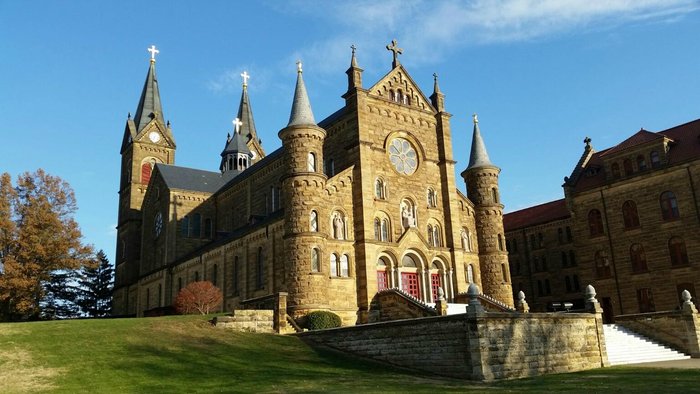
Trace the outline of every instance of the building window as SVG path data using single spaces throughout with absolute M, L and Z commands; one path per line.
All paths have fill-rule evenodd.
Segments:
M 180 277 L 178 277 L 178 294 L 182 289 L 182 278 Z
M 264 289 L 264 260 L 263 251 L 262 247 L 258 247 L 257 259 L 256 264 L 256 289 L 261 290 L 259 289 Z
M 428 207 L 429 207 L 433 208 L 437 206 L 437 196 L 435 190 L 431 188 L 428 188 L 427 193 L 427 201 Z
M 630 258 L 632 265 L 632 271 L 635 273 L 645 272 L 648 271 L 647 263 L 645 254 L 643 246 L 639 244 L 633 244 L 630 249 Z
M 589 232 L 591 237 L 599 236 L 604 234 L 604 232 L 601 212 L 596 209 L 592 209 L 594 210 L 589 211 L 588 216 Z
M 671 220 L 679 218 L 679 211 L 677 201 L 674 193 L 670 191 L 666 191 L 661 194 L 660 199 L 660 203 L 662 212 L 662 216 L 664 220 Z
M 497 188 L 492 188 L 491 191 L 492 197 L 492 201 L 495 203 L 499 203 L 500 201 L 498 192 Z
M 335 277 L 339 276 L 338 275 L 338 256 L 334 253 L 333 252 L 330 256 L 330 276 Z
M 211 238 L 212 234 L 212 221 L 210 218 L 206 218 L 205 221 L 204 234 L 205 238 Z
M 539 262 L 539 258 L 536 256 L 533 257 L 533 262 L 532 266 L 534 267 L 533 270 L 534 272 L 538 272 L 541 270 Z
M 328 161 L 327 159 L 326 170 L 326 174 L 330 177 L 335 176 L 334 159 L 329 159 Z
M 435 243 L 433 237 L 434 236 L 433 229 L 432 225 L 429 224 L 427 227 L 427 232 L 428 244 L 431 246 L 435 246 Z
M 572 287 L 571 280 L 568 275 L 567 277 L 566 275 L 565 280 L 565 284 L 567 294 L 568 293 L 572 292 Z
M 498 247 L 500 251 L 504 251 L 503 235 L 499 234 L 497 236 L 498 243 Z
M 564 235 L 563 230 L 562 228 L 558 228 L 558 240 L 559 244 L 563 244 L 564 242 Z
M 197 271 L 195 271 L 194 276 L 194 281 L 197 282 L 200 280 L 199 276 L 199 272 Z
M 626 176 L 632 175 L 634 171 L 633 168 L 632 161 L 629 159 L 624 159 L 623 164 L 624 172 Z
M 147 162 L 142 164 L 141 169 L 141 178 L 142 184 L 146 184 L 147 185 L 149 183 L 152 172 L 153 165 L 149 162 Z
M 387 274 L 387 263 L 384 257 L 380 257 L 377 263 L 377 290 L 380 291 L 387 289 L 389 286 Z
M 669 252 L 672 266 L 681 266 L 688 265 L 689 263 L 686 247 L 684 240 L 678 237 L 672 237 L 668 243 Z
M 611 170 L 613 178 L 620 178 L 621 176 L 620 167 L 618 163 L 613 163 L 611 166 Z
M 375 218 L 374 223 L 375 240 L 382 240 L 381 237 L 381 221 L 379 218 Z
M 193 215 L 192 228 L 192 236 L 198 239 L 201 235 L 201 214 L 197 213 Z
M 347 254 L 343 254 L 340 258 L 339 276 L 344 277 L 349 277 L 349 258 Z
M 545 294 L 547 295 L 551 295 L 551 288 L 549 279 L 545 279 L 544 283 L 545 285 Z
M 574 250 L 570 250 L 569 253 L 569 262 L 570 266 L 576 266 L 576 259 Z
M 507 265 L 502 263 L 501 266 L 502 273 L 502 277 L 503 283 L 509 283 L 508 278 L 508 274 L 506 266 Z
M 538 295 L 543 297 L 544 293 L 542 282 L 543 281 L 539 280 L 537 282 L 538 291 Z
M 571 229 L 568 225 L 566 228 L 566 236 L 567 242 L 572 242 L 572 234 Z
M 535 234 L 531 234 L 529 235 L 530 245 L 530 249 L 532 250 L 536 249 L 537 243 L 536 245 L 536 241 Z
M 239 258 L 238 256 L 234 256 L 233 270 L 232 277 L 232 287 L 233 293 L 234 295 L 238 295 L 239 291 L 239 273 L 240 269 Z
M 573 275 L 573 290 L 575 291 L 579 291 L 580 289 L 579 279 L 577 275 Z
M 316 172 L 316 157 L 315 153 L 311 152 L 308 153 L 307 164 L 307 170 L 310 172 Z
M 544 238 L 542 233 L 538 233 L 538 246 L 539 248 L 543 248 L 544 246 Z
M 595 257 L 595 269 L 597 278 L 602 279 L 611 277 L 611 272 L 610 261 L 606 252 L 601 250 L 596 252 Z
M 636 159 L 638 170 L 641 171 L 646 170 L 646 164 L 645 157 L 642 155 L 638 155 Z
M 625 229 L 635 228 L 639 227 L 640 224 L 636 205 L 634 201 L 629 200 L 624 202 L 622 206 L 622 210 L 624 225 Z
M 320 253 L 318 249 L 317 248 L 313 248 L 311 252 L 311 268 L 312 272 L 320 272 Z
M 218 280 L 218 267 L 215 263 L 212 268 L 212 270 L 211 281 L 214 286 L 217 286 Z
M 310 226 L 309 228 L 311 232 L 318 232 L 318 216 L 317 211 L 313 210 L 310 213 L 310 219 L 309 217 L 310 222 Z
M 271 186 L 270 191 L 270 212 L 274 212 L 278 209 L 278 205 L 277 198 L 278 197 L 276 189 L 274 186 Z
M 655 309 L 652 292 L 650 288 L 644 288 L 640 289 L 637 289 L 637 295 L 639 307 L 639 312 L 642 313 L 654 312 Z
M 650 155 L 650 159 L 652 168 L 658 168 L 661 164 L 660 157 L 657 151 L 653 150 L 655 151 L 651 151 Z
M 386 219 L 382 219 L 381 224 L 381 240 L 386 242 L 390 241 L 389 236 L 389 223 L 388 219 L 384 218 Z
M 467 273 L 466 271 L 467 277 L 467 282 L 471 284 L 472 283 L 474 283 L 474 280 L 473 267 L 470 263 L 467 267 Z
M 562 251 L 561 254 L 561 263 L 562 267 L 567 267 L 568 265 L 567 255 L 566 252 Z
M 377 178 L 375 181 L 375 197 L 378 199 L 382 199 L 382 200 L 386 199 L 386 187 L 385 183 L 381 178 Z

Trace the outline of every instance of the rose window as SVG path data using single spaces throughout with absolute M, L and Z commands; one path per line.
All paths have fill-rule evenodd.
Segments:
M 389 147 L 389 158 L 396 171 L 402 174 L 409 175 L 413 174 L 416 170 L 418 161 L 416 152 L 410 143 L 410 142 L 402 138 L 397 138 L 392 140 Z

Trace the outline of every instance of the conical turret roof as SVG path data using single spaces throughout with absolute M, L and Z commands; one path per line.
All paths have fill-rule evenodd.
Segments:
M 481 135 L 476 114 L 474 116 L 474 122 L 473 137 L 472 141 L 469 165 L 468 164 L 467 170 L 474 168 L 485 167 L 496 167 L 491 162 L 488 155 L 486 148 Z
M 288 125 L 286 126 L 307 125 L 316 125 L 302 75 L 302 71 L 301 62 L 297 62 L 298 68 L 297 79 L 293 102 L 292 108 Z
M 252 139 L 257 139 L 257 133 L 252 112 L 252 108 L 248 97 L 247 88 L 247 84 L 244 83 L 239 107 L 237 115 L 238 118 L 242 123 L 240 130 L 240 134 L 246 138 L 246 143 Z
M 163 114 L 155 69 L 155 60 L 151 59 L 147 75 L 139 102 L 134 118 L 137 133 L 141 131 L 152 119 L 156 118 L 163 124 L 165 124 Z

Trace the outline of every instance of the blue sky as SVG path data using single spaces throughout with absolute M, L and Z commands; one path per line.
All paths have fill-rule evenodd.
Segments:
M 391 69 L 391 53 L 384 48 L 395 37 L 404 51 L 400 60 L 428 96 L 432 91 L 432 74 L 437 72 L 452 120 L 453 147 L 459 173 L 466 166 L 471 140 L 471 113 L 479 113 L 481 130 L 492 161 L 502 168 L 501 191 L 507 212 L 563 197 L 562 178 L 569 174 L 581 154 L 585 135 L 592 138 L 595 149 L 613 146 L 642 127 L 656 132 L 700 117 L 700 0 L 589 0 L 365 1 L 243 2 L 221 1 L 0 1 L 0 172 L 16 174 L 41 168 L 68 181 L 75 190 L 79 207 L 77 217 L 86 240 L 114 258 L 120 144 L 127 114 L 135 111 L 147 69 L 150 44 L 158 46 L 157 69 L 165 117 L 171 121 L 178 145 L 175 164 L 217 171 L 220 152 L 237 110 L 241 87 L 240 72 L 250 73 L 249 93 L 258 131 L 268 153 L 281 146 L 276 133 L 287 124 L 295 80 L 296 59 L 304 61 L 305 79 L 317 121 L 342 107 L 351 44 L 355 44 L 365 87 L 370 86 Z

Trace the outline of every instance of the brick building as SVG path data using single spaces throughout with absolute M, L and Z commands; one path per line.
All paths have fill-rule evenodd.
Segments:
M 400 52 L 393 41 L 393 63 L 388 73 L 369 88 L 363 87 L 362 74 L 353 49 L 343 107 L 317 124 L 306 92 L 300 63 L 289 122 L 278 133 L 283 146 L 267 155 L 258 139 L 247 89 L 248 74 L 243 74 L 243 89 L 239 110 L 221 155 L 219 171 L 202 170 L 175 166 L 175 139 L 169 124 L 164 121 L 155 69 L 154 47 L 144 88 L 134 118 L 128 118 L 121 151 L 122 159 L 114 302 L 114 314 L 137 314 L 170 305 L 180 288 L 193 281 L 210 280 L 224 291 L 224 310 L 280 292 L 287 292 L 288 313 L 296 318 L 312 310 L 330 310 L 342 316 L 344 324 L 367 323 L 370 305 L 377 291 L 395 286 L 425 302 L 434 302 L 441 287 L 448 301 L 466 290 L 469 282 L 477 283 L 485 294 L 511 306 L 513 302 L 498 186 L 499 168 L 490 162 L 475 116 L 470 163 L 461 174 L 467 184 L 467 197 L 457 190 L 449 113 L 445 111 L 444 98 L 436 77 L 431 97 L 425 96 L 396 57 Z
M 695 297 L 700 281 L 700 206 L 697 201 L 700 190 L 700 119 L 662 131 L 652 132 L 642 129 L 617 145 L 601 151 L 594 151 L 590 139 L 586 138 L 584 151 L 570 176 L 565 178 L 564 188 L 565 198 L 505 215 L 504 222 L 515 291 L 522 289 L 535 309 L 544 310 L 553 302 L 566 301 L 580 303 L 580 289 L 590 282 L 595 287 L 608 321 L 615 315 L 675 309 L 680 305 L 680 292 L 686 288 Z

